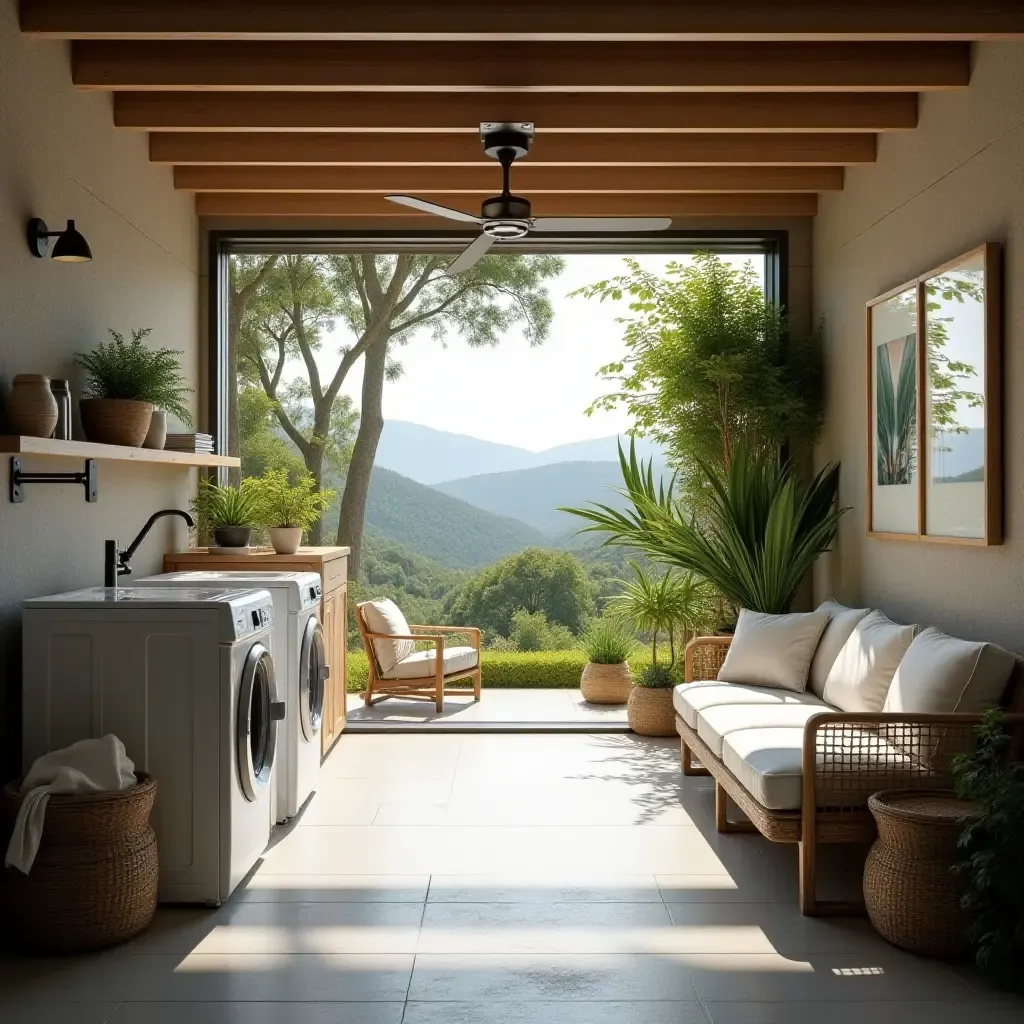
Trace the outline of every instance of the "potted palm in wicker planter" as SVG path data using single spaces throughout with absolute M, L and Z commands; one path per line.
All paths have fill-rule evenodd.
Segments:
M 80 408 L 83 429 L 89 441 L 141 448 L 149 431 L 154 410 L 158 407 L 173 414 L 188 427 L 192 418 L 184 397 L 192 391 L 184 385 L 178 358 L 182 353 L 176 350 L 147 348 L 142 342 L 153 332 L 148 328 L 133 330 L 130 344 L 119 332 L 109 330 L 114 342 L 98 345 L 92 352 L 76 354 L 75 361 L 85 369 L 87 376 Z
M 608 704 L 624 704 L 628 699 L 633 684 L 627 658 L 635 646 L 633 638 L 614 622 L 599 619 L 582 635 L 582 646 L 588 657 L 588 662 L 582 673 L 580 687 L 584 700 L 591 703 Z
M 331 504 L 336 492 L 329 490 L 317 490 L 315 478 L 309 472 L 293 486 L 289 484 L 287 472 L 283 470 L 269 470 L 258 481 L 259 523 L 268 530 L 270 542 L 277 554 L 294 554 L 300 546 L 303 534 L 315 523 Z

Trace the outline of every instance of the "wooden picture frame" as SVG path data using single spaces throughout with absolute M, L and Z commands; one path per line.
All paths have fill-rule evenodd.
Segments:
M 1002 341 L 1001 246 L 987 242 L 870 300 L 866 305 L 867 405 L 867 535 L 877 539 L 982 546 L 1002 544 Z

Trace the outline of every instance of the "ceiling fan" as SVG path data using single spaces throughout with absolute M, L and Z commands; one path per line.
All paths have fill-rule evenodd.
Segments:
M 510 193 L 510 171 L 513 163 L 526 155 L 534 135 L 534 125 L 530 122 L 483 122 L 480 127 L 480 135 L 486 154 L 500 162 L 503 173 L 502 194 L 484 200 L 480 217 L 407 195 L 386 195 L 387 199 L 395 203 L 451 220 L 479 225 L 483 232 L 447 267 L 446 276 L 453 276 L 468 270 L 479 261 L 496 242 L 519 239 L 532 232 L 647 232 L 668 230 L 672 219 L 660 217 L 532 217 L 530 201 Z

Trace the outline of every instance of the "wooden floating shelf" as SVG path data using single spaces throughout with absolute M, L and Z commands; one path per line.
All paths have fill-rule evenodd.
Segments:
M 108 461 L 127 461 L 142 464 L 152 464 L 207 468 L 221 467 L 234 468 L 240 467 L 240 460 L 234 457 L 177 451 L 160 450 L 111 445 L 82 441 L 69 441 L 27 436 L 0 436 L 0 454 L 89 459 Z

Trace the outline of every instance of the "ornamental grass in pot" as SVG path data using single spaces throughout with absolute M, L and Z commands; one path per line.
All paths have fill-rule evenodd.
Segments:
M 245 479 L 238 488 L 218 485 L 206 480 L 200 481 L 198 493 L 192 504 L 192 508 L 197 530 L 203 536 L 212 532 L 217 547 L 228 548 L 247 548 L 251 542 L 253 530 L 260 522 L 260 499 L 253 479 Z
M 193 423 L 184 397 L 192 391 L 184 385 L 178 358 L 183 352 L 169 349 L 150 349 L 142 343 L 153 331 L 147 328 L 133 330 L 130 344 L 120 333 L 111 329 L 112 343 L 101 343 L 92 352 L 75 354 L 76 362 L 85 369 L 87 376 L 80 408 L 82 423 L 87 439 L 95 442 L 141 448 L 150 428 L 154 408 L 159 407 L 173 414 L 188 427 Z
M 259 524 L 268 530 L 270 542 L 277 554 L 294 554 L 300 546 L 302 537 L 331 505 L 335 497 L 335 492 L 331 490 L 318 490 L 314 476 L 309 472 L 294 485 L 289 485 L 287 472 L 283 470 L 269 470 L 256 483 L 259 506 Z
M 624 704 L 628 700 L 632 684 L 628 658 L 635 645 L 635 639 L 614 622 L 599 619 L 582 636 L 582 646 L 589 659 L 582 673 L 580 687 L 584 700 L 591 703 L 606 704 Z
M 670 665 L 653 663 L 639 675 L 629 695 L 627 711 L 628 724 L 635 733 L 646 736 L 672 736 L 676 735 L 673 690 L 677 680 Z

